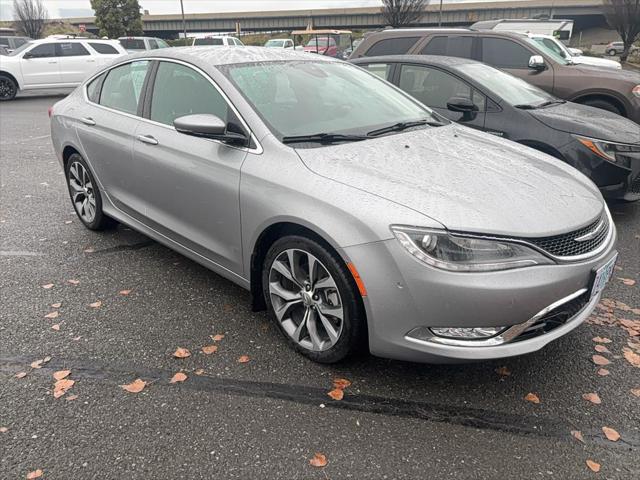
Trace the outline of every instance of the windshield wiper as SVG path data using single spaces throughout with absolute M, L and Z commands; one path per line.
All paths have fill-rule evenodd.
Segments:
M 532 110 L 548 106 L 555 104 L 563 104 L 567 102 L 565 100 L 561 100 L 557 99 L 559 100 L 546 101 L 542 103 L 538 104 L 524 104 L 514 105 L 514 109 L 515 108 L 526 110 Z
M 376 136 L 392 132 L 401 131 L 409 128 L 423 125 L 436 126 L 443 126 L 447 124 L 439 122 L 433 120 L 423 119 L 421 120 L 405 122 L 401 122 L 385 127 L 371 131 L 366 134 L 369 136 Z
M 286 136 L 282 138 L 282 142 L 286 144 L 293 143 L 304 143 L 306 142 L 327 144 L 341 142 L 360 141 L 369 138 L 368 136 L 358 135 L 354 135 L 331 133 L 318 133 L 318 134 L 291 136 Z
M 557 100 L 547 101 L 537 105 L 536 108 L 541 108 L 547 106 L 549 106 L 555 104 L 563 104 L 567 102 L 565 100 L 555 99 Z

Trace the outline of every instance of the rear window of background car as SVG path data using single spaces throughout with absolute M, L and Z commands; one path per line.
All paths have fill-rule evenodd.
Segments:
M 438 36 L 431 39 L 427 45 L 422 49 L 421 54 L 432 55 L 442 55 L 466 58 L 472 58 L 472 50 L 474 38 L 470 36 Z
M 420 37 L 400 37 L 398 38 L 394 38 L 384 39 L 376 43 L 366 52 L 365 56 L 391 55 L 407 53 Z
M 90 42 L 89 44 L 97 53 L 102 54 L 117 54 L 119 53 L 117 49 L 110 45 L 102 43 L 92 43 Z
M 119 41 L 124 48 L 128 50 L 144 50 L 146 49 L 144 41 L 144 39 L 120 39 Z
M 194 42 L 195 47 L 196 46 L 219 46 L 224 44 L 224 42 L 222 38 L 197 38 Z

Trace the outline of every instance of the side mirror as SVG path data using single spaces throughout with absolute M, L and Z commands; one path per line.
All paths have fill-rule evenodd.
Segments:
M 546 65 L 544 59 L 541 55 L 534 55 L 529 58 L 528 66 L 529 68 L 537 71 L 541 71 L 546 69 Z
M 23 59 L 30 59 L 35 57 L 31 52 L 27 52 L 23 55 Z
M 473 102 L 470 98 L 464 97 L 453 97 L 448 100 L 447 105 L 447 109 L 451 111 L 457 112 L 463 114 L 462 120 L 465 121 L 473 120 L 475 117 L 479 109 Z
M 173 123 L 176 131 L 188 135 L 219 140 L 225 142 L 235 144 L 247 144 L 247 137 L 242 134 L 228 131 L 226 122 L 214 115 L 210 114 L 193 114 L 176 118 Z

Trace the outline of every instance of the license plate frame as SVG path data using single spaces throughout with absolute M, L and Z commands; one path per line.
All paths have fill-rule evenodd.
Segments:
M 618 253 L 613 257 L 605 264 L 596 270 L 594 270 L 593 280 L 591 286 L 591 291 L 590 298 L 592 299 L 603 291 L 606 286 L 613 276 L 618 257 Z

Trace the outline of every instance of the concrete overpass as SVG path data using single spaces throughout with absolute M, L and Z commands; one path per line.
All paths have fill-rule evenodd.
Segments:
M 310 26 L 317 28 L 370 29 L 385 27 L 385 23 L 378 7 L 358 8 L 246 12 L 185 14 L 187 33 L 216 32 L 259 32 L 283 30 L 305 29 Z M 443 7 L 443 26 L 461 26 L 468 25 L 476 21 L 503 18 L 529 18 L 539 15 L 549 15 L 550 17 L 575 19 L 575 30 L 606 25 L 602 11 L 603 0 L 526 0 L 522 1 L 487 2 L 446 4 Z M 180 15 L 143 15 L 143 27 L 146 34 L 166 38 L 177 38 L 182 29 L 182 19 Z M 433 0 L 435 4 L 427 7 L 423 16 L 415 25 L 422 26 L 433 26 L 438 24 L 439 8 L 437 0 Z M 85 25 L 88 31 L 98 33 L 93 17 L 65 19 L 75 25 Z

